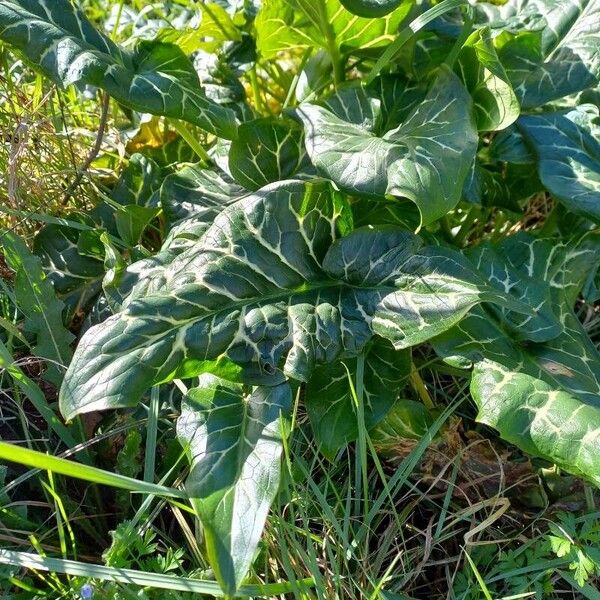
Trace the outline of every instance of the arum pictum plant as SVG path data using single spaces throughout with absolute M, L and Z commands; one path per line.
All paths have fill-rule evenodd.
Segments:
M 599 299 L 600 150 L 598 109 L 600 66 L 600 0 L 510 0 L 505 4 L 356 0 L 279 0 L 203 3 L 198 27 L 180 32 L 167 28 L 131 47 L 122 47 L 96 28 L 69 0 L 6 0 L 0 4 L 0 38 L 56 84 L 100 87 L 124 109 L 166 117 L 184 135 L 160 150 L 132 156 L 109 200 L 86 216 L 87 230 L 49 224 L 38 234 L 34 248 L 64 304 L 91 312 L 87 329 L 79 340 L 60 390 L 60 409 L 67 420 L 86 412 L 137 406 L 151 387 L 182 379 L 186 387 L 176 431 L 190 458 L 186 492 L 203 526 L 207 555 L 221 587 L 232 597 L 246 576 L 279 484 L 283 444 L 288 434 L 294 396 L 304 401 L 318 445 L 330 459 L 359 435 L 349 378 L 360 377 L 365 425 L 374 428 L 395 404 L 414 369 L 410 350 L 428 342 L 441 359 L 468 375 L 479 421 L 495 428 L 507 442 L 598 485 L 600 481 L 600 354 L 573 309 L 578 301 Z M 541 227 L 509 235 L 491 216 L 519 214 L 534 194 L 555 203 L 553 216 Z M 423 405 L 404 401 L 401 412 L 407 431 L 421 431 L 428 421 Z M 158 252 L 143 244 L 150 223 L 159 223 L 164 235 Z M 193 61 L 200 51 L 213 53 L 217 66 L 207 67 Z M 103 255 L 84 250 L 94 234 L 105 247 Z M 474 215 L 484 222 L 477 235 L 469 237 Z M 290 76 L 275 79 L 275 63 Z

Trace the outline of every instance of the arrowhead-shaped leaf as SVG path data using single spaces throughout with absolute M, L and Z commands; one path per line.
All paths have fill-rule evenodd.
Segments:
M 324 455 L 333 460 L 340 449 L 357 438 L 359 432 L 357 408 L 353 398 L 348 378 L 356 375 L 356 359 L 316 367 L 306 386 L 305 393 L 305 404 L 317 444 Z M 410 351 L 396 351 L 388 341 L 376 338 L 365 354 L 363 381 L 364 420 L 366 428 L 370 429 L 383 419 L 395 402 L 410 372 L 411 366 L 411 358 Z
M 499 10 L 500 24 L 514 28 L 515 34 L 502 33 L 499 42 L 499 53 L 523 108 L 533 108 L 593 86 L 597 83 L 600 77 L 600 63 L 598 23 L 600 19 L 600 2 L 596 0 L 532 0 L 523 2 L 512 0 Z
M 210 375 L 202 375 L 198 386 L 189 390 L 182 404 L 182 413 L 177 424 L 178 437 L 189 450 L 191 470 L 186 482 L 186 489 L 203 526 L 205 541 L 209 560 L 219 582 L 225 592 L 234 596 L 252 562 L 265 523 L 269 508 L 278 490 L 281 466 L 282 440 L 287 428 L 285 421 L 291 409 L 291 391 L 287 383 L 272 387 L 258 387 L 246 398 L 241 385 L 230 383 Z
M 68 0 L 8 0 L 0 3 L 0 38 L 18 49 L 47 76 L 60 85 L 89 84 L 103 89 L 121 103 L 135 110 L 184 120 L 195 124 L 210 132 L 230 139 L 236 136 L 235 113 L 211 101 L 205 96 L 191 62 L 179 47 L 173 44 L 142 41 L 133 52 L 119 47 L 93 27 L 81 11 Z
M 119 313 L 87 331 L 79 345 L 60 395 L 61 409 L 66 416 L 103 408 L 135 405 L 148 386 L 178 377 L 191 377 L 207 371 L 249 383 L 275 385 L 286 377 L 307 381 L 315 365 L 357 355 L 374 334 L 389 339 L 398 350 L 426 340 L 457 323 L 474 305 L 483 300 L 506 303 L 506 294 L 493 291 L 460 254 L 443 248 L 425 247 L 416 235 L 393 228 L 378 230 L 360 229 L 338 240 L 339 231 L 347 231 L 348 207 L 326 181 L 288 181 L 269 186 L 223 210 L 199 241 L 164 267 L 160 289 L 132 301 Z
M 443 70 L 430 89 L 424 101 L 418 105 L 400 126 L 379 137 L 367 127 L 345 120 L 323 106 L 304 104 L 297 110 L 305 125 L 307 151 L 312 162 L 320 173 L 333 181 L 343 190 L 352 194 L 359 194 L 381 199 L 386 195 L 407 197 L 417 205 L 421 214 L 422 223 L 427 224 L 443 216 L 457 204 L 460 199 L 464 182 L 475 156 L 478 139 L 471 112 L 471 98 L 456 75 L 448 70 Z

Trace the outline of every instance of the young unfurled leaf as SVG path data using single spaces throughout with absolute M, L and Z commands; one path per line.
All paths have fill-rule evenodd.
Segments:
M 121 103 L 136 110 L 188 121 L 212 133 L 231 139 L 236 135 L 235 117 L 232 111 L 213 102 L 206 97 L 191 62 L 177 45 L 152 41 L 141 41 L 133 52 L 119 47 L 93 27 L 81 11 L 68 0 L 8 0 L 0 4 L 0 38 L 17 48 L 46 75 L 60 85 L 89 84 L 103 89 Z
M 269 508 L 278 490 L 281 466 L 282 440 L 288 428 L 285 422 L 291 410 L 291 390 L 287 383 L 272 387 L 258 387 L 246 398 L 241 386 L 210 375 L 202 375 L 198 386 L 189 390 L 182 404 L 182 413 L 177 424 L 178 437 L 188 449 L 192 469 L 186 482 L 186 490 L 202 523 L 209 561 L 223 590 L 233 596 L 249 569 L 264 526 Z
M 111 199 L 123 206 L 133 205 L 155 207 L 159 204 L 157 194 L 161 186 L 162 180 L 161 169 L 155 161 L 139 153 L 135 153 L 130 157 L 126 166 L 122 171 L 118 181 L 111 193 Z
M 472 97 L 479 131 L 491 131 L 504 129 L 513 123 L 519 116 L 520 108 L 517 98 L 505 70 L 496 53 L 490 29 L 486 27 L 475 31 L 466 41 L 458 57 L 457 72 L 461 74 L 466 86 Z
M 503 292 L 494 292 L 460 254 L 440 247 L 424 247 L 416 235 L 395 228 L 361 229 L 337 240 L 339 231 L 347 230 L 348 207 L 326 181 L 290 181 L 272 185 L 235 203 L 221 212 L 200 240 L 165 266 L 160 289 L 129 302 L 126 309 L 87 331 L 80 344 L 61 393 L 61 409 L 66 416 L 103 408 L 135 405 L 145 390 L 155 383 L 210 371 L 226 378 L 275 385 L 287 377 L 307 381 L 315 365 L 357 355 L 375 334 L 390 340 L 398 350 L 434 337 L 460 320 L 476 304 L 484 300 L 514 305 Z
M 471 99 L 456 75 L 445 68 L 435 81 L 423 102 L 416 107 L 400 126 L 379 136 L 368 128 L 343 119 L 324 107 L 310 104 L 301 105 L 299 113 L 305 125 L 307 151 L 312 162 L 320 173 L 333 181 L 345 192 L 383 199 L 386 195 L 407 197 L 418 206 L 423 224 L 429 224 L 444 215 L 456 205 L 460 199 L 464 182 L 475 156 L 478 138 L 471 111 Z
M 115 224 L 120 238 L 128 245 L 132 247 L 138 244 L 146 228 L 149 224 L 159 213 L 161 209 L 132 204 L 120 208 L 115 214 Z
M 324 455 L 333 460 L 340 449 L 357 438 L 359 433 L 358 416 L 348 379 L 356 376 L 356 359 L 316 367 L 306 386 L 304 400 L 316 441 Z M 410 372 L 411 366 L 410 350 L 396 351 L 388 341 L 376 338 L 365 354 L 363 382 L 364 390 L 363 396 L 365 428 L 370 429 L 383 419 L 396 400 Z
M 435 420 L 426 407 L 420 402 L 412 400 L 401 399 L 396 402 L 383 420 L 370 432 L 370 436 L 378 453 L 393 458 L 398 456 L 398 450 L 406 440 L 418 440 L 426 433 Z
M 40 258 L 32 254 L 23 241 L 12 232 L 4 232 L 2 238 L 2 249 L 7 263 L 16 274 L 14 290 L 18 308 L 25 316 L 25 330 L 35 335 L 36 343 L 33 349 L 34 354 L 47 360 L 46 378 L 56 385 L 62 381 L 64 370 L 70 363 L 72 355 L 70 345 L 74 337 L 64 326 L 62 313 L 64 308 L 63 302 L 57 299 L 52 285 L 43 270 Z

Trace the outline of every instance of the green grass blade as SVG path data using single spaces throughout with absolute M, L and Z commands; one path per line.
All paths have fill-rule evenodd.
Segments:
M 28 466 L 47 470 L 56 473 L 96 483 L 140 493 L 145 493 L 174 498 L 187 498 L 186 494 L 180 490 L 138 480 L 90 466 L 52 456 L 5 442 L 0 442 L 0 459 L 11 461 Z
M 5 564 L 54 573 L 58 573 L 148 587 L 211 595 L 215 597 L 226 597 L 225 593 L 221 590 L 216 582 L 199 580 L 171 575 L 158 574 L 130 569 L 120 569 L 76 561 L 44 557 L 35 554 L 1 549 L 0 554 L 0 564 Z M 241 586 L 238 593 L 243 596 L 264 597 L 270 598 L 278 594 L 284 594 L 290 592 L 291 586 L 286 582 L 260 585 L 245 585 Z M 302 581 L 303 585 L 310 586 L 312 582 L 311 578 Z
M 14 361 L 10 353 L 4 344 L 0 340 L 0 369 L 6 369 L 15 384 L 29 399 L 37 411 L 44 419 L 50 428 L 56 433 L 63 443 L 69 447 L 73 447 L 77 443 L 69 430 L 61 421 L 50 407 L 42 391 L 37 384 L 28 377 L 18 366 Z
M 158 418 L 160 401 L 159 394 L 160 386 L 154 386 L 151 390 L 151 396 L 148 414 L 148 423 L 146 433 L 145 460 L 144 463 L 144 481 L 149 482 L 154 481 L 155 461 L 157 447 Z
M 382 69 L 390 63 L 404 44 L 409 41 L 412 36 L 432 21 L 446 13 L 467 3 L 467 0 L 443 0 L 441 3 L 426 11 L 413 20 L 410 24 L 400 31 L 398 36 L 386 49 L 365 79 L 367 85 L 372 82 Z

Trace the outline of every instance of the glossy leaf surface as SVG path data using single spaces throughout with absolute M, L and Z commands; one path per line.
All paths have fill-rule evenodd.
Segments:
M 135 405 L 143 392 L 154 383 L 211 371 L 226 378 L 275 385 L 287 377 L 307 381 L 315 365 L 357 355 L 374 334 L 387 338 L 398 350 L 426 340 L 458 322 L 473 306 L 483 300 L 507 303 L 506 294 L 493 292 L 460 254 L 443 248 L 425 247 L 416 235 L 393 228 L 378 230 L 360 229 L 338 240 L 339 233 L 349 230 L 348 211 L 341 197 L 325 182 L 288 181 L 267 187 L 225 209 L 197 242 L 165 267 L 160 290 L 129 302 L 126 309 L 88 331 L 80 343 L 61 394 L 61 409 L 66 416 L 101 408 Z
M 419 104 L 400 126 L 379 136 L 371 130 L 368 119 L 356 125 L 356 119 L 346 120 L 339 109 L 334 113 L 328 107 L 306 104 L 300 106 L 299 113 L 305 125 L 308 156 L 319 172 L 333 181 L 343 190 L 352 194 L 360 194 L 381 199 L 387 195 L 407 197 L 418 206 L 423 224 L 428 224 L 445 214 L 459 202 L 464 182 L 474 158 L 477 147 L 477 135 L 471 111 L 471 99 L 458 78 L 448 70 L 444 70 L 433 84 L 423 102 Z

